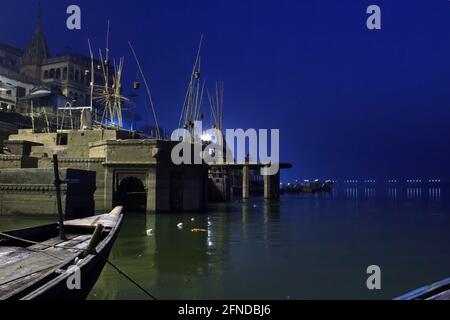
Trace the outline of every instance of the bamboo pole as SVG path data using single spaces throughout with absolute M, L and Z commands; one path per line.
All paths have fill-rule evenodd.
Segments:
M 148 97 L 152 110 L 156 128 L 157 134 L 157 139 L 161 139 L 160 129 L 157 118 L 156 113 L 155 107 L 149 86 L 146 78 L 136 53 L 133 46 L 132 45 L 129 41 L 129 45 L 138 66 L 138 68 L 145 85 Z
M 57 206 L 58 213 L 59 235 L 60 239 L 64 241 L 66 239 L 65 235 L 64 222 L 63 210 L 62 208 L 61 189 L 62 181 L 60 180 L 59 171 L 58 157 L 55 153 L 53 156 L 54 178 L 55 176 L 54 184 L 56 192 Z

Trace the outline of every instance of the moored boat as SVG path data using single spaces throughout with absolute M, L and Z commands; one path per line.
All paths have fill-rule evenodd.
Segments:
M 408 301 L 415 300 L 450 300 L 450 278 L 436 283 L 429 286 L 426 286 L 414 291 L 407 294 L 397 299 L 398 300 L 404 300 Z
M 61 240 L 58 224 L 54 224 L 4 233 L 0 233 L 0 300 L 82 300 L 86 299 L 101 273 L 106 263 L 123 221 L 122 208 L 118 207 L 108 214 L 64 222 L 65 238 Z M 75 288 L 68 284 L 74 276 L 79 276 L 79 283 Z

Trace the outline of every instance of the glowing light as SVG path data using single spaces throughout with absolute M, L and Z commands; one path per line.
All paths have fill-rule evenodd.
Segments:
M 201 140 L 204 142 L 210 142 L 212 139 L 211 135 L 207 134 L 203 134 L 201 137 Z

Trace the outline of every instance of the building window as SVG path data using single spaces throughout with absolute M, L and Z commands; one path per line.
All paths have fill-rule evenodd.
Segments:
M 67 80 L 67 75 L 68 71 L 67 67 L 64 67 L 63 72 L 63 80 Z
M 52 79 L 54 79 L 55 75 L 55 69 L 51 69 L 49 73 L 49 77 Z
M 79 82 L 79 72 L 77 69 L 75 72 L 75 81 L 78 82 Z
M 49 78 L 49 72 L 50 71 L 46 70 L 45 69 L 43 77 L 44 79 L 45 80 Z
M 59 79 L 57 80 L 61 79 L 61 69 L 59 68 L 57 69 L 56 70 L 56 79 Z

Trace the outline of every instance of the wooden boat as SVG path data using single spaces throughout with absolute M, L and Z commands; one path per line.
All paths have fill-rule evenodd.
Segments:
M 409 293 L 397 299 L 398 300 L 408 301 L 415 300 L 450 300 L 450 278 L 439 282 L 435 283 L 429 286 L 424 287 Z
M 118 207 L 108 214 L 64 222 L 65 240 L 60 239 L 58 224 L 54 224 L 0 234 L 0 300 L 82 300 L 86 299 L 99 277 L 106 263 L 123 221 L 122 208 Z M 74 275 L 74 265 L 80 276 L 81 287 L 71 290 L 67 284 Z

